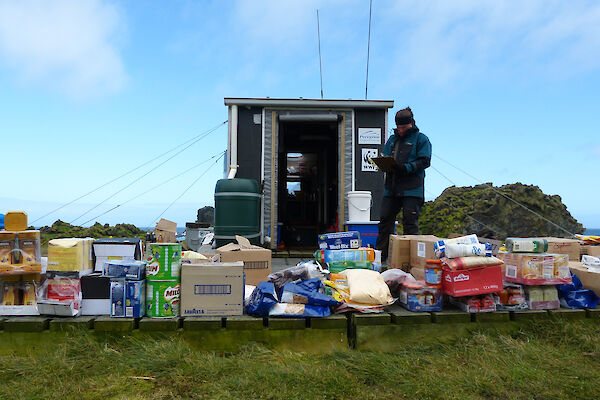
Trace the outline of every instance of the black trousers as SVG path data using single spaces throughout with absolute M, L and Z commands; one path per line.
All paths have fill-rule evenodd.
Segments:
M 384 196 L 382 202 L 380 220 L 378 227 L 379 232 L 376 244 L 376 249 L 382 251 L 382 261 L 387 260 L 388 254 L 389 237 L 394 231 L 396 217 L 402 208 L 402 215 L 403 233 L 406 235 L 415 235 L 419 234 L 418 221 L 423 199 L 418 197 L 406 197 Z

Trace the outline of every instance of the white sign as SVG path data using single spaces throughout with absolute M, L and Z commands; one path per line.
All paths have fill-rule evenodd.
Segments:
M 377 169 L 369 160 L 374 157 L 378 157 L 378 149 L 367 149 L 363 148 L 362 151 L 362 171 L 377 171 Z
M 372 144 L 381 145 L 381 128 L 358 128 L 358 144 Z

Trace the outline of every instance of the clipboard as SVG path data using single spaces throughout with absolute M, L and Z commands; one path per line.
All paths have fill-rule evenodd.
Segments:
M 399 165 L 393 157 L 389 156 L 381 156 L 379 157 L 372 157 L 369 161 L 376 166 L 379 170 L 383 172 L 390 173 L 394 172 L 395 168 L 399 167 Z

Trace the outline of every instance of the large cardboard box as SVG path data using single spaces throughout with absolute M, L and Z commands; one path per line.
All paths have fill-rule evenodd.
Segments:
M 231 316 L 243 314 L 244 300 L 244 262 L 217 263 L 183 264 L 181 272 L 182 281 L 181 286 L 181 317 L 200 316 Z
M 389 243 L 388 256 L 388 268 L 397 268 L 402 269 L 408 272 L 410 269 L 410 251 L 411 243 L 410 236 L 402 235 L 390 235 Z
M 553 237 L 544 237 L 548 242 L 548 253 L 561 254 L 565 254 L 569 255 L 569 260 L 574 261 L 580 261 L 581 250 L 579 241 L 574 239 L 561 238 Z
M 246 284 L 257 286 L 261 282 L 266 281 L 268 276 L 271 272 L 271 262 L 272 254 L 271 250 L 262 248 L 251 244 L 246 238 L 236 235 L 236 239 L 238 243 L 230 243 L 221 247 L 216 250 L 217 260 L 224 263 L 240 261 L 244 261 L 244 271 L 246 279 Z
M 161 218 L 156 225 L 154 231 L 155 239 L 157 243 L 176 243 L 176 237 L 177 223 Z
M 461 270 L 453 270 L 444 268 L 443 274 L 442 285 L 444 293 L 454 297 L 471 296 L 475 295 L 499 292 L 503 290 L 502 271 L 500 266 L 490 266 L 488 267 L 467 269 Z
M 92 272 L 94 268 L 92 264 L 92 251 L 91 249 L 94 238 L 63 238 L 61 239 L 53 239 L 48 242 L 48 271 L 59 271 L 63 272 L 68 271 L 78 272 L 80 276 L 86 275 Z
M 509 282 L 518 283 L 526 285 L 545 285 L 566 284 L 571 283 L 571 278 L 569 272 L 569 259 L 568 255 L 562 254 L 536 253 L 516 253 L 500 252 L 497 257 L 505 263 L 502 266 L 504 279 Z
M 581 246 L 581 254 L 590 255 L 590 256 L 599 257 L 600 259 L 600 245 L 583 245 L 585 246 Z M 571 261 L 580 261 L 581 259 L 580 257 L 578 260 L 574 260 L 574 259 Z
M 571 272 L 579 278 L 583 285 L 584 289 L 589 289 L 595 292 L 600 297 L 600 272 L 596 272 L 590 271 L 587 267 L 583 266 L 581 262 L 569 262 L 569 267 Z
M 435 259 L 435 255 L 433 246 L 435 242 L 441 239 L 436 236 L 432 235 L 407 235 L 410 239 L 410 265 L 413 267 L 424 267 L 426 264 L 426 260 L 431 259 Z

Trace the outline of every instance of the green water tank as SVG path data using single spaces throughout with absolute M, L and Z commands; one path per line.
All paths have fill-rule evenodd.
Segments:
M 217 248 L 231 242 L 235 242 L 235 235 L 244 236 L 253 244 L 260 244 L 260 218 L 261 196 L 259 192 L 259 186 L 257 180 L 249 179 L 234 178 L 232 179 L 222 179 L 217 182 L 215 190 L 215 219 L 214 234 Z

